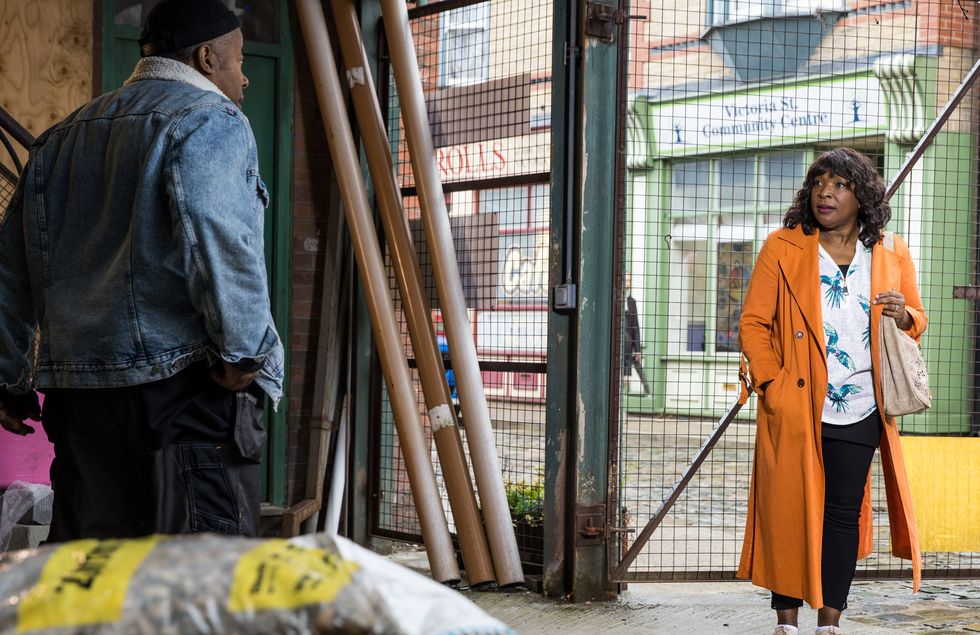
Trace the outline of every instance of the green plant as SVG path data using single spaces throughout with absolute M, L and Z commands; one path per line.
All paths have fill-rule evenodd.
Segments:
M 521 521 L 530 524 L 539 524 L 543 521 L 544 505 L 544 480 L 540 469 L 538 475 L 529 483 L 524 480 L 515 482 L 507 481 L 505 485 L 505 491 L 512 517 L 516 523 Z

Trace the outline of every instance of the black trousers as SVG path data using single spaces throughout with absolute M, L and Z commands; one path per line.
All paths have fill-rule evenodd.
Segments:
M 627 381 L 631 375 L 631 370 L 635 368 L 644 390 L 645 395 L 649 396 L 651 393 L 651 389 L 644 370 L 642 364 L 635 359 L 632 354 L 627 354 L 624 356 L 623 367 L 623 376 Z
M 821 568 L 824 605 L 842 611 L 847 607 L 847 598 L 856 567 L 859 538 L 859 521 L 866 480 L 875 451 L 874 447 L 833 438 L 823 437 L 822 441 L 825 481 L 825 496 Z M 789 597 L 773 592 L 771 605 L 774 610 L 784 610 L 802 607 L 802 599 Z
M 158 533 L 214 532 L 232 535 L 257 535 L 259 519 L 259 463 L 264 436 L 257 398 L 247 393 L 231 393 L 207 379 L 207 368 L 197 368 L 153 384 L 121 388 L 49 390 L 44 397 L 43 425 L 56 450 L 50 473 L 54 491 L 53 514 L 49 543 L 85 538 L 126 538 Z

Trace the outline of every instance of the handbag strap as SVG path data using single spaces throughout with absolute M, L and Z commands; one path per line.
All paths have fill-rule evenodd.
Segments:
M 894 252 L 894 241 L 895 233 L 892 231 L 886 231 L 884 234 L 883 243 L 884 247 L 889 250 Z

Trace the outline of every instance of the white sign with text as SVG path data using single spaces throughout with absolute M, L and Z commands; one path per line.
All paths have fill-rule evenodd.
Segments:
M 551 132 L 541 132 L 523 136 L 489 140 L 453 146 L 436 148 L 436 161 L 442 182 L 466 181 L 499 178 L 527 174 L 550 172 Z
M 679 102 L 654 107 L 652 114 L 657 155 L 686 154 L 744 147 L 781 145 L 792 143 L 863 136 L 883 133 L 887 126 L 883 96 L 877 78 L 869 75 L 830 82 L 772 88 L 763 92 L 712 97 L 700 100 Z

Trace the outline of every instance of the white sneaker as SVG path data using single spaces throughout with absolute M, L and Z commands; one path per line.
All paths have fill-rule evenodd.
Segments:
M 839 627 L 835 626 L 831 626 L 823 630 L 819 630 L 815 631 L 815 635 L 844 635 L 844 631 Z
M 798 635 L 798 628 L 790 625 L 777 625 L 773 635 Z

